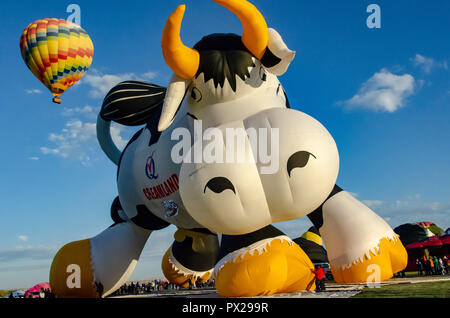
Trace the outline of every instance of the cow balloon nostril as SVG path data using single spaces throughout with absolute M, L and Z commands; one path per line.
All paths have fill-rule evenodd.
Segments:
M 231 181 L 228 179 L 224 177 L 215 177 L 208 181 L 209 182 L 205 185 L 204 192 L 205 192 L 207 188 L 216 193 L 220 193 L 228 189 L 232 191 L 234 193 L 236 193 L 235 189 Z

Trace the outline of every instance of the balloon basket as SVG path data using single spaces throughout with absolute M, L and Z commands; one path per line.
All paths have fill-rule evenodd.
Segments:
M 61 104 L 62 100 L 58 97 L 55 96 L 52 101 L 53 101 L 54 103 Z

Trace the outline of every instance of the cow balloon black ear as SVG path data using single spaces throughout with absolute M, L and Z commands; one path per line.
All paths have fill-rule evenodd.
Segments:
M 261 57 L 261 62 L 269 72 L 275 75 L 280 75 L 284 74 L 295 56 L 295 51 L 290 50 L 286 45 L 276 30 L 269 28 L 268 31 L 269 35 L 269 39 L 267 48 L 262 58 Z
M 281 62 L 281 59 L 273 54 L 271 50 L 268 48 L 267 48 L 262 58 L 261 57 L 261 62 L 266 68 L 270 68 L 275 66 Z
M 113 121 L 128 126 L 137 126 L 146 124 L 149 120 L 157 122 L 159 118 L 164 100 L 166 88 L 164 87 L 149 83 L 137 81 L 125 81 L 118 84 L 111 89 L 105 97 L 100 112 L 100 116 L 107 121 Z

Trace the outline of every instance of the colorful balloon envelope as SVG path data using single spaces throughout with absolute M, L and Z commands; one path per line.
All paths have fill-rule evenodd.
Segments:
M 52 18 L 46 18 L 31 23 L 24 31 L 20 40 L 20 46 L 22 57 L 28 67 L 31 71 L 50 91 L 54 96 L 53 101 L 57 103 L 61 103 L 59 96 L 78 81 L 87 71 L 92 63 L 93 55 L 93 44 L 89 36 L 84 29 L 73 23 L 62 19 Z

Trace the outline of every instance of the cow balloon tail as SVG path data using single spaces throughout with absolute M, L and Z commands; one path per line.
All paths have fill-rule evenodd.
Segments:
M 114 164 L 118 165 L 121 157 L 121 152 L 115 144 L 111 136 L 110 129 L 111 121 L 106 121 L 99 115 L 97 119 L 97 138 L 101 147 L 103 151 L 107 156 Z

